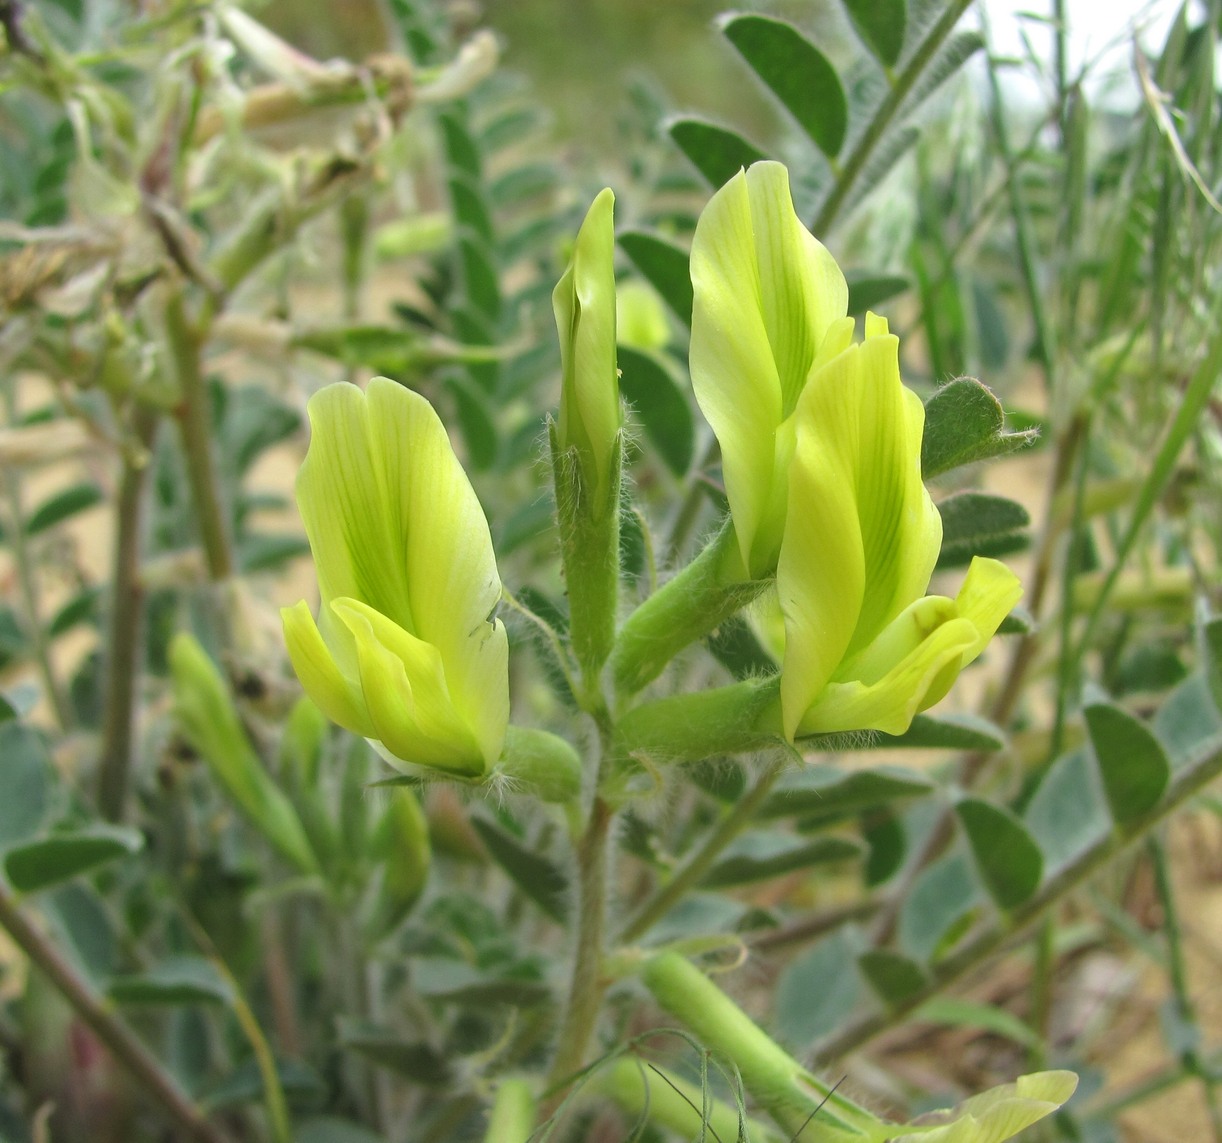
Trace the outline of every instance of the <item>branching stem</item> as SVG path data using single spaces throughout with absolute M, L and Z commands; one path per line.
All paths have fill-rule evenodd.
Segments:
M 1014 939 L 1026 933 L 1071 893 L 1081 888 L 1119 854 L 1147 834 L 1222 773 L 1222 739 L 1214 737 L 1194 760 L 1180 768 L 1159 804 L 1089 848 L 1051 877 L 1033 897 L 1001 919 L 1000 923 L 983 929 L 935 967 L 928 984 L 890 1009 L 860 1018 L 820 1045 L 817 1053 L 822 1063 L 842 1057 L 900 1022 L 932 997 L 940 994 L 981 966 Z
M 845 205 L 858 178 L 919 78 L 970 5 L 972 0 L 952 0 L 945 10 L 907 60 L 845 161 L 832 190 L 821 206 L 811 228 L 817 238 L 825 235 Z

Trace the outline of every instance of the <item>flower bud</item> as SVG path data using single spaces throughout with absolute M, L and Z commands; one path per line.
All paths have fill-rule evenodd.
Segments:
M 574 648 L 589 686 L 609 653 L 614 634 L 618 592 L 620 471 L 622 451 L 622 422 L 616 361 L 616 298 L 614 272 L 613 194 L 608 188 L 596 197 L 578 234 L 571 262 L 553 292 L 553 306 L 560 340 L 562 387 L 558 421 L 550 427 L 557 510 L 570 608 L 570 632 Z

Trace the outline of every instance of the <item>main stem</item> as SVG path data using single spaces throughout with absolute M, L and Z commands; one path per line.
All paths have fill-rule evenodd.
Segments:
M 49 978 L 82 1020 L 138 1082 L 141 1087 L 191 1139 L 204 1143 L 228 1143 L 227 1136 L 207 1121 L 203 1113 L 179 1087 L 174 1079 L 119 1018 L 115 1016 L 48 939 L 19 908 L 9 888 L 0 882 L 0 924 L 26 956 Z
M 554 1087 L 581 1067 L 596 1025 L 605 986 L 603 975 L 606 917 L 607 852 L 612 809 L 604 799 L 596 794 L 587 825 L 577 850 L 579 909 L 577 941 L 566 1011 L 548 1079 L 548 1087 Z

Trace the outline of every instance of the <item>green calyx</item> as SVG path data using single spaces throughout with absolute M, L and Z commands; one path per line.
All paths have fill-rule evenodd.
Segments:
M 639 606 L 620 627 L 611 659 L 611 670 L 617 694 L 630 697 L 658 677 L 677 654 L 743 608 L 768 588 L 767 581 L 751 581 L 745 573 L 733 524 L 728 518 L 699 555 Z

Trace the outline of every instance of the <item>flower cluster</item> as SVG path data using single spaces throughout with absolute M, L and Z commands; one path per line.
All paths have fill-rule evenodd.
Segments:
M 922 403 L 900 378 L 898 342 L 884 319 L 868 314 L 862 342 L 855 343 L 844 278 L 828 251 L 806 231 L 793 210 L 785 167 L 764 161 L 732 178 L 713 198 L 698 223 L 692 251 L 693 311 L 691 368 L 696 397 L 721 444 L 725 485 L 744 575 L 755 579 L 775 574 L 780 622 L 761 624 L 781 665 L 781 729 L 786 737 L 865 728 L 902 734 L 916 714 L 944 697 L 963 666 L 979 655 L 1022 592 L 1017 578 L 998 561 L 976 558 L 956 599 L 925 595 L 942 542 L 941 518 L 921 480 Z
M 690 361 L 695 396 L 720 441 L 731 523 L 713 579 L 729 577 L 729 607 L 743 584 L 776 582 L 755 609 L 756 623 L 780 665 L 778 696 L 751 729 L 787 738 L 849 730 L 905 731 L 917 713 L 942 699 L 963 667 L 979 655 L 1022 592 L 1015 575 L 994 559 L 974 559 L 956 598 L 925 595 L 942 544 L 941 518 L 921 479 L 923 405 L 900 378 L 898 341 L 882 318 L 869 314 L 858 342 L 844 277 L 832 257 L 796 218 L 784 166 L 763 161 L 736 175 L 713 197 L 698 222 L 691 255 L 694 301 Z M 318 572 L 323 605 L 316 623 L 304 602 L 284 612 L 292 664 L 307 690 L 334 721 L 380 744 L 390 757 L 479 781 L 500 759 L 509 723 L 505 629 L 492 615 L 502 592 L 486 520 L 436 414 L 424 398 L 381 378 L 363 394 L 353 386 L 330 386 L 310 402 L 313 441 L 297 489 Z M 612 195 L 603 191 L 592 206 L 554 298 L 564 367 L 560 415 L 551 432 L 562 543 L 572 614 L 572 639 L 589 697 L 615 638 L 621 418 L 616 377 Z M 700 633 L 702 601 L 681 599 L 657 606 L 657 625 Z M 640 639 L 629 621 L 619 640 Z M 641 621 L 647 647 L 658 633 Z

